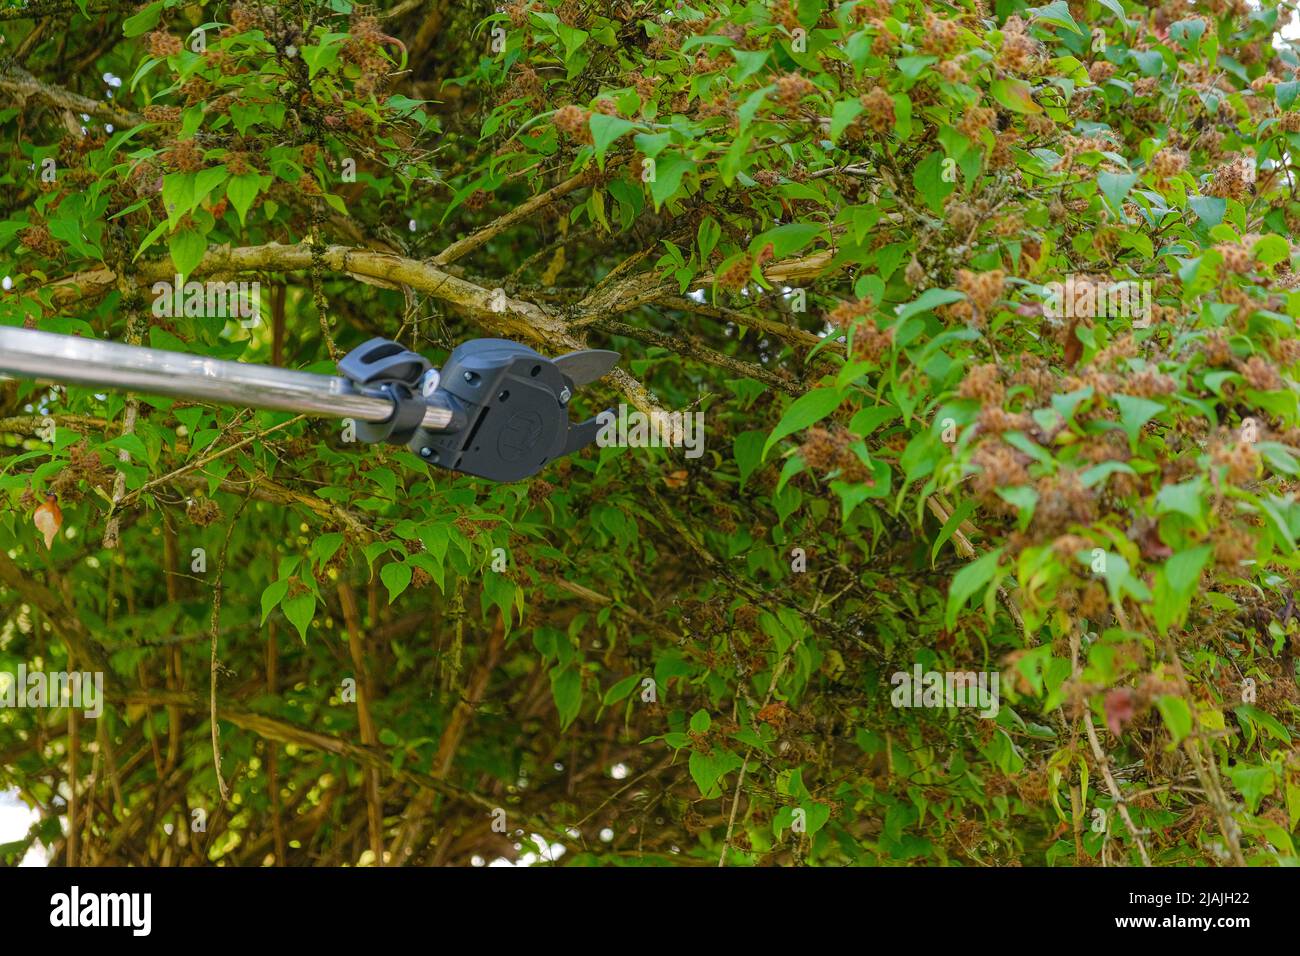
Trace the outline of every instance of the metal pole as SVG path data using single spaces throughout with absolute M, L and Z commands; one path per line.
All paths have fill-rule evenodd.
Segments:
M 345 378 L 217 359 L 93 339 L 11 327 L 0 327 L 0 375 L 93 387 L 213 401 L 220 404 L 277 410 L 378 423 L 386 421 L 394 414 L 394 403 L 388 398 L 361 393 Z M 447 431 L 454 414 L 439 394 L 428 396 L 422 428 L 434 432 Z

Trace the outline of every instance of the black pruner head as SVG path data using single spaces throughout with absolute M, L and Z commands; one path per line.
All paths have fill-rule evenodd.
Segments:
M 456 408 L 459 428 L 441 433 L 417 429 L 407 444 L 427 463 L 496 481 L 515 481 L 534 474 L 551 461 L 594 442 L 599 427 L 596 418 L 574 425 L 569 422 L 568 405 L 577 387 L 598 379 L 612 369 L 620 356 L 615 351 L 585 350 L 550 359 L 519 343 L 500 339 L 475 339 L 456 347 L 441 370 L 437 390 Z

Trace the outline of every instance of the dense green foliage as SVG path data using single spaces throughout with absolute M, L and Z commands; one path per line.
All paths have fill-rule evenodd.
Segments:
M 43 818 L 9 860 L 38 840 L 77 863 L 461 863 L 530 851 L 532 833 L 566 848 L 562 864 L 1293 864 L 1300 803 L 1296 673 L 1300 306 L 1290 233 L 1300 214 L 1291 150 L 1300 149 L 1300 58 L 1277 36 L 1292 10 L 1273 2 L 1065 2 L 519 0 L 501 9 L 436 0 L 354 9 L 350 0 L 208 3 L 35 2 L 0 14 L 0 275 L 0 322 L 318 371 L 372 334 L 396 338 L 437 362 L 464 338 L 503 334 L 555 355 L 586 344 L 622 351 L 622 369 L 578 394 L 581 413 L 619 404 L 705 413 L 704 456 L 663 448 L 593 448 L 514 485 L 433 472 L 406 450 L 344 442 L 336 422 L 21 382 L 0 385 L 0 668 L 104 669 L 108 708 L 96 722 L 63 710 L 0 710 L 0 788 L 16 788 Z M 263 321 L 155 314 L 152 285 L 175 276 L 261 283 Z M 893 675 L 915 669 L 1001 675 L 996 717 L 963 707 L 895 707 Z M 64 517 L 48 552 L 34 512 L 52 493 Z

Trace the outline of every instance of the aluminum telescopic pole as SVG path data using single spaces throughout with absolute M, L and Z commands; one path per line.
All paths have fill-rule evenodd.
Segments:
M 237 362 L 75 336 L 0 326 L 0 375 L 107 389 L 211 401 L 222 404 L 293 412 L 376 423 L 386 422 L 395 414 L 395 402 L 379 394 L 365 394 L 346 378 Z M 427 406 L 420 427 L 434 433 L 446 431 L 455 417 L 444 396 L 435 392 L 424 397 Z

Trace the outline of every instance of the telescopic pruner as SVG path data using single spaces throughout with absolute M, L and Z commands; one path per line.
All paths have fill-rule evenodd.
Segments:
M 338 364 L 338 377 L 12 327 L 0 327 L 0 375 L 29 379 L 354 420 L 361 441 L 405 444 L 429 464 L 498 481 L 514 481 L 537 473 L 547 462 L 591 444 L 598 431 L 597 418 L 571 425 L 567 407 L 576 388 L 604 376 L 618 361 L 618 352 L 585 349 L 549 360 L 523 344 L 501 339 L 473 339 L 455 348 L 440 371 L 419 355 L 390 340 L 375 337 L 347 354 Z

